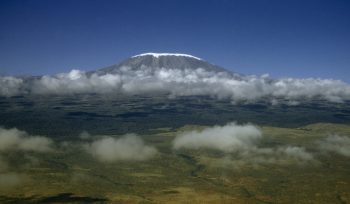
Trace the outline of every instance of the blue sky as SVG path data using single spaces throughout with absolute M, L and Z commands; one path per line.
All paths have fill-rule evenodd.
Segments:
M 268 73 L 273 77 L 315 77 L 339 79 L 350 82 L 350 0 L 290 0 L 244 0 L 240 1 L 230 0 L 165 0 L 161 1 L 129 0 L 90 0 L 0 0 L 0 75 L 28 75 L 53 74 L 74 69 L 91 70 L 117 63 L 130 56 L 146 52 L 175 52 L 191 54 L 231 70 L 245 74 L 261 74 Z

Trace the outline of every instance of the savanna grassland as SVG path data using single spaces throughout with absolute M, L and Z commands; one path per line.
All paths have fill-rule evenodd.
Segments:
M 0 122 L 3 130 L 19 136 L 16 145 L 11 148 L 0 147 L 0 199 L 1 203 L 350 203 L 350 155 L 349 151 L 350 121 L 349 103 L 335 104 L 315 100 L 294 106 L 280 104 L 272 106 L 263 102 L 253 104 L 233 104 L 228 101 L 213 100 L 205 97 L 190 97 L 176 98 L 135 96 L 131 98 L 103 98 L 92 95 L 88 96 L 33 98 L 20 97 L 0 98 Z M 224 135 L 228 130 L 236 131 L 238 136 L 231 137 L 228 133 L 227 140 L 213 139 L 212 134 Z M 111 143 L 118 145 L 123 144 L 126 149 L 120 151 L 105 152 Z M 47 145 L 48 149 L 40 149 L 32 144 L 37 140 L 38 136 L 49 140 L 40 140 L 42 144 Z M 192 145 L 192 138 L 208 138 L 199 140 L 199 145 Z M 250 139 L 239 137 L 242 131 L 251 135 Z M 36 140 L 29 140 L 33 136 Z

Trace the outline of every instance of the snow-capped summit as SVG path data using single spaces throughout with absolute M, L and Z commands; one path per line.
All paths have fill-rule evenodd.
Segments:
M 192 55 L 179 53 L 145 53 L 137 55 L 136 55 L 132 57 L 132 58 L 144 56 L 148 56 L 148 55 L 158 58 L 162 56 L 175 56 L 188 57 L 193 58 L 199 60 L 203 60 L 200 58 L 196 57 Z
M 219 66 L 212 64 L 192 55 L 176 53 L 145 53 L 143 54 L 135 55 L 125 60 L 118 64 L 103 68 L 93 72 L 93 73 L 102 74 L 111 73 L 109 74 L 119 73 L 122 67 L 127 67 L 131 70 L 137 71 L 141 69 L 143 70 L 147 69 L 151 72 L 160 68 L 168 69 L 189 70 L 194 70 L 200 68 L 207 71 L 214 72 L 223 72 L 230 73 L 230 72 Z

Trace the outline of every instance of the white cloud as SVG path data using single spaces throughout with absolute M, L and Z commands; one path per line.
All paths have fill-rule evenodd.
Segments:
M 329 152 L 335 152 L 344 156 L 350 157 L 350 138 L 345 136 L 331 135 L 324 139 L 317 142 L 321 150 Z
M 153 157 L 157 154 L 157 150 L 153 147 L 145 145 L 142 139 L 133 134 L 129 134 L 117 139 L 112 137 L 106 137 L 96 140 L 91 143 L 86 145 L 85 148 L 87 152 L 93 155 L 97 159 L 103 162 L 113 162 L 121 160 L 128 160 L 126 161 L 135 160 L 139 161 L 141 160 L 145 160 L 149 159 Z
M 9 76 L 3 77 L 0 76 L 0 96 L 11 96 L 25 93 L 20 89 L 24 86 L 23 84 L 23 80 L 19 78 Z
M 289 146 L 265 147 L 260 147 L 259 143 L 263 138 L 260 129 L 252 125 L 238 125 L 234 123 L 230 123 L 224 126 L 216 126 L 207 128 L 201 131 L 186 131 L 177 135 L 173 142 L 173 148 L 177 150 L 180 149 L 198 149 L 202 148 L 223 151 L 226 155 L 224 159 L 220 159 L 215 163 L 228 164 L 232 164 L 237 167 L 242 165 L 249 164 L 257 165 L 265 163 L 280 164 L 288 164 L 292 162 L 297 163 L 304 163 L 313 161 L 313 155 L 307 152 L 303 147 Z
M 262 136 L 261 131 L 256 127 L 252 125 L 238 125 L 234 123 L 230 123 L 224 126 L 216 126 L 205 129 L 201 131 L 191 131 L 182 133 L 177 136 L 173 142 L 173 147 L 176 149 L 184 148 L 191 149 L 207 148 L 220 150 L 226 152 L 232 152 L 244 149 L 248 149 L 255 145 L 255 144 Z
M 100 76 L 94 74 L 88 77 L 84 72 L 77 70 L 72 70 L 71 72 L 59 74 L 55 76 L 44 76 L 37 80 L 35 80 L 29 88 L 32 94 L 63 94 L 86 93 L 101 93 L 101 94 L 114 92 L 118 92 L 121 85 L 120 75 L 114 75 L 108 74 Z
M 16 150 L 31 151 L 40 152 L 44 152 L 51 151 L 52 140 L 48 138 L 40 136 L 31 136 L 26 133 L 15 128 L 9 129 L 5 129 L 0 127 L 0 151 Z
M 25 132 L 19 130 L 15 128 L 7 129 L 0 127 L 0 189 L 6 189 L 13 188 L 21 184 L 25 179 L 27 175 L 20 173 L 12 172 L 11 167 L 7 161 L 6 161 L 2 155 L 5 155 L 9 153 L 9 151 L 13 151 L 18 150 L 26 152 L 47 152 L 52 151 L 52 145 L 53 141 L 48 138 L 40 136 L 32 136 Z M 32 157 L 25 154 L 24 156 L 26 160 L 30 159 L 32 163 L 37 159 L 34 157 Z M 15 169 L 18 170 L 18 167 Z
M 63 94 L 86 93 L 97 93 L 104 94 L 108 93 L 121 94 L 159 93 L 157 92 L 168 93 L 171 97 L 182 96 L 207 95 L 221 99 L 226 98 L 230 99 L 234 102 L 238 102 L 242 101 L 253 102 L 257 100 L 268 98 L 276 105 L 276 99 L 285 99 L 289 101 L 288 105 L 296 105 L 306 99 L 311 99 L 317 97 L 333 102 L 341 102 L 350 98 L 350 85 L 338 80 L 309 78 L 305 79 L 300 79 L 286 78 L 274 80 L 264 75 L 260 77 L 254 76 L 247 76 L 238 78 L 223 72 L 211 72 L 200 68 L 196 69 L 186 69 L 182 70 L 178 69 L 152 68 L 143 66 L 138 70 L 133 70 L 129 67 L 123 67 L 114 74 L 105 74 L 101 75 L 93 74 L 87 74 L 83 71 L 73 70 L 71 72 L 59 74 L 55 76 L 44 76 L 31 82 L 25 82 L 21 79 L 13 77 L 0 77 L 0 95 L 5 96 L 9 96 L 28 93 L 35 94 Z
M 305 151 L 305 148 L 301 147 L 292 146 L 288 146 L 286 147 L 278 147 L 276 151 L 277 155 L 280 154 L 280 155 L 284 155 L 291 159 L 303 161 L 308 161 L 313 160 L 313 155 Z

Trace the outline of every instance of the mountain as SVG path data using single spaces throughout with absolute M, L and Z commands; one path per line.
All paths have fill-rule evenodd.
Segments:
M 118 64 L 103 68 L 93 72 L 99 75 L 108 74 L 106 73 L 113 74 L 119 73 L 121 67 L 129 67 L 133 70 L 137 70 L 141 69 L 148 68 L 153 70 L 159 68 L 174 69 L 178 69 L 182 70 L 187 69 L 194 69 L 201 68 L 207 71 L 217 72 L 221 72 L 232 73 L 227 70 L 219 66 L 210 63 L 197 57 L 191 55 L 175 53 L 145 53 L 143 54 L 137 55 L 127 59 Z

